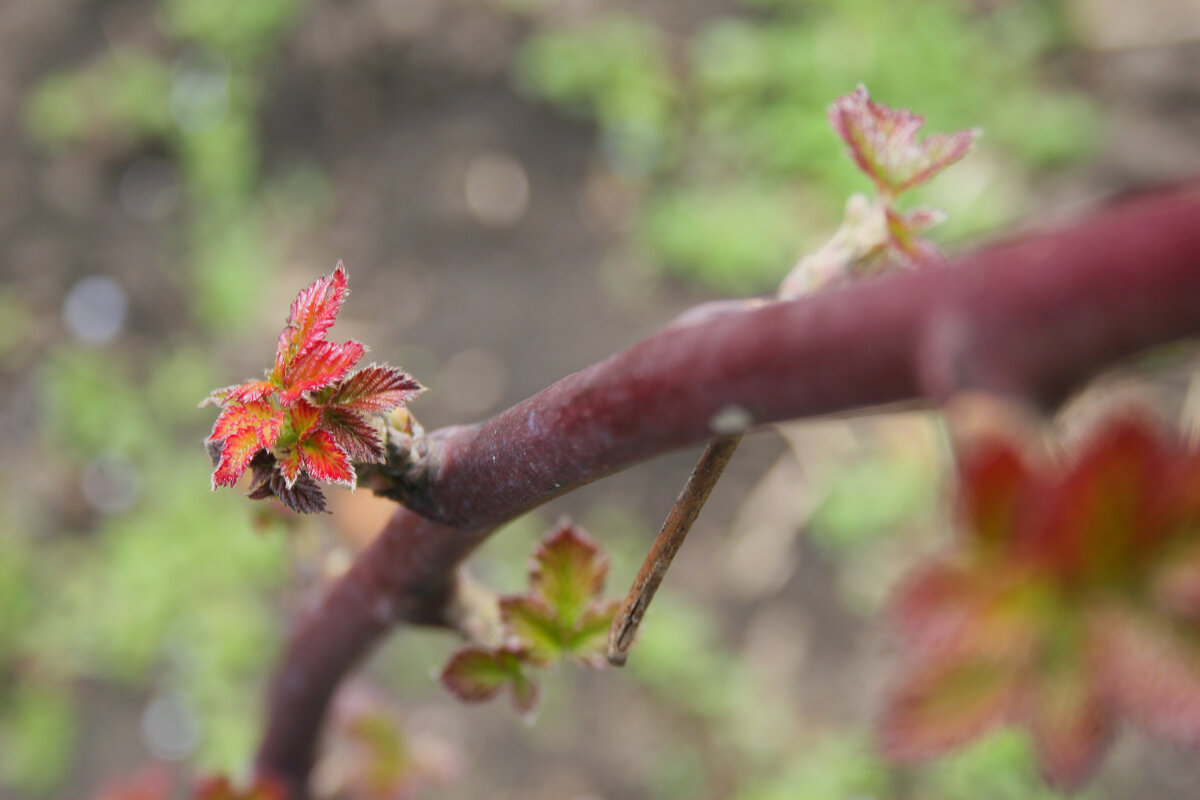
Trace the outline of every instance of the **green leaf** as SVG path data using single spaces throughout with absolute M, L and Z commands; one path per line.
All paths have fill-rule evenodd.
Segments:
M 514 707 L 525 717 L 530 717 L 536 708 L 538 697 L 537 685 L 526 675 L 524 664 L 528 659 L 527 649 L 519 646 L 506 645 L 494 650 L 471 645 L 457 651 L 443 669 L 439 679 L 442 685 L 463 702 L 484 702 L 498 695 L 505 687 L 509 688 Z
M 58 687 L 22 687 L 16 694 L 15 701 L 0 725 L 0 773 L 6 782 L 33 793 L 44 793 L 56 786 L 64 777 L 71 760 L 76 734 L 76 717 L 67 693 Z
M 535 554 L 530 575 L 531 595 L 545 603 L 560 625 L 565 628 L 573 628 L 581 619 L 596 596 L 602 592 L 610 564 L 592 539 L 581 529 L 564 519 L 541 544 Z
M 606 655 L 607 637 L 621 601 L 614 600 L 606 603 L 594 602 L 566 638 L 563 650 L 577 660 L 594 667 L 604 666 L 608 663 Z
M 500 607 L 502 618 L 510 633 L 526 647 L 531 664 L 548 665 L 563 656 L 570 633 L 561 623 L 552 610 L 539 597 L 509 596 L 500 599 Z

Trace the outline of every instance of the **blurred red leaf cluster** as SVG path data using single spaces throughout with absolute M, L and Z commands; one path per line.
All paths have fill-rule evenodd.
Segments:
M 263 778 L 256 779 L 247 789 L 240 789 L 235 786 L 223 775 L 202 780 L 196 788 L 191 800 L 288 800 L 289 794 L 280 783 Z
M 214 403 L 222 409 L 207 440 L 217 462 L 212 478 L 213 487 L 234 485 L 248 467 L 253 473 L 250 495 L 254 500 L 274 496 L 298 512 L 324 511 L 324 498 L 317 481 L 355 486 L 354 461 L 380 463 L 385 459 L 381 434 L 370 415 L 390 411 L 408 402 L 423 390 L 417 381 L 394 367 L 373 365 L 348 375 L 365 353 L 365 347 L 354 339 L 338 345 L 324 339 L 348 294 L 347 274 L 340 261 L 333 272 L 302 290 L 292 303 L 287 323 L 279 335 L 274 366 L 264 380 L 254 380 L 215 391 L 201 405 Z
M 891 618 L 905 645 L 909 661 L 881 719 L 882 746 L 889 755 L 904 762 L 937 755 L 1000 724 L 1020 724 L 1031 734 L 1044 775 L 1055 786 L 1077 787 L 1091 775 L 1123 717 L 1154 734 L 1200 746 L 1200 451 L 1177 442 L 1146 415 L 1126 414 L 1099 425 L 1073 458 L 1053 465 L 1033 465 L 1017 444 L 998 438 L 976 443 L 961 458 L 960 504 L 963 532 L 951 551 L 922 566 L 902 584 L 891 604 Z
M 125 781 L 115 783 L 100 791 L 95 800 L 170 800 L 178 796 L 174 791 L 176 781 L 170 770 L 161 766 L 149 766 Z M 289 793 L 277 782 L 260 777 L 245 789 L 236 788 L 225 776 L 212 776 L 199 780 L 187 796 L 189 800 L 288 800 Z

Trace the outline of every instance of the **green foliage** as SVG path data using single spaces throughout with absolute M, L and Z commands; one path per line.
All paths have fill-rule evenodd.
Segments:
M 627 669 L 663 698 L 694 715 L 714 720 L 730 720 L 739 710 L 762 709 L 755 701 L 753 683 L 735 657 L 719 644 L 711 619 L 698 607 L 668 593 L 659 593 L 648 613 L 635 652 L 636 657 L 631 656 Z
M 258 723 L 244 713 L 279 642 L 280 630 L 266 600 L 270 589 L 280 584 L 286 573 L 282 540 L 254 536 L 241 498 L 213 497 L 205 487 L 207 465 L 159 458 L 145 460 L 143 501 L 131 512 L 108 519 L 93 535 L 94 545 L 86 552 L 63 546 L 41 556 L 54 559 L 55 591 L 30 622 L 22 645 L 27 658 L 61 669 L 79 670 L 135 686 L 158 680 L 177 689 L 199 713 L 201 763 L 228 768 L 238 765 L 252 743 Z
M 204 215 L 193 221 L 189 237 L 193 267 L 192 280 L 194 310 L 200 320 L 213 329 L 236 329 L 249 323 L 270 274 L 271 258 L 265 242 L 263 226 L 254 210 L 246 210 L 239 214 L 222 211 Z
M 252 197 L 258 183 L 258 161 L 256 123 L 250 113 L 238 113 L 222 117 L 212 124 L 181 136 L 178 144 L 179 162 L 187 180 L 189 194 L 207 210 L 220 216 L 220 224 L 225 225 L 233 221 L 231 212 L 237 210 Z
M 728 187 L 689 186 L 661 192 L 653 198 L 642 220 L 640 239 L 671 269 L 709 284 L 740 292 L 751 292 L 778 281 L 779 265 L 787 263 L 798 247 L 797 226 L 782 194 L 769 188 L 736 184 Z
M 1046 787 L 1038 772 L 1034 751 L 1027 737 L 1015 731 L 1008 730 L 991 734 L 958 753 L 929 766 L 920 772 L 920 781 L 931 800 L 1063 800 L 1068 796 L 1077 800 L 1085 800 L 1094 795 L 1090 792 L 1065 794 Z
M 736 800 L 845 800 L 849 798 L 883 798 L 889 796 L 890 775 L 888 770 L 874 755 L 869 745 L 855 739 L 830 737 L 819 741 L 799 757 L 791 760 L 781 773 L 756 783 L 736 796 Z
M 605 147 L 622 168 L 638 175 L 656 168 L 669 158 L 668 148 L 678 112 L 676 88 L 668 66 L 663 40 L 654 28 L 641 19 L 621 15 L 601 19 L 585 27 L 556 31 L 532 39 L 520 54 L 516 67 L 519 82 L 529 91 L 559 105 L 575 116 L 594 117 L 600 121 Z
M 643 244 L 661 263 L 717 288 L 737 292 L 772 288 L 797 256 L 797 232 L 831 226 L 845 197 L 865 185 L 826 126 L 825 108 L 831 99 L 864 82 L 886 104 L 919 108 L 936 131 L 980 124 L 988 133 L 983 145 L 989 154 L 969 176 L 943 177 L 942 183 L 963 182 L 967 203 L 954 203 L 956 226 L 950 233 L 960 236 L 990 228 L 1010 219 L 1027 199 L 1022 189 L 999 188 L 1033 171 L 1085 155 L 1095 142 L 1095 115 L 1079 96 L 1045 89 L 1037 70 L 1039 58 L 1063 39 L 1063 25 L 1039 2 L 1016 0 L 983 15 L 954 0 L 848 1 L 772 0 L 755 3 L 760 13 L 716 19 L 670 50 L 687 58 L 667 69 L 667 39 L 648 23 L 602 17 L 573 29 L 546 28 L 528 41 L 517 71 L 522 85 L 573 114 L 594 118 L 606 149 L 619 169 L 647 174 Z M 793 206 L 801 190 L 805 199 L 802 210 Z
M 46 437 L 58 449 L 82 458 L 106 452 L 115 452 L 126 456 L 151 452 L 157 446 L 155 426 L 146 422 L 154 419 L 155 410 L 149 406 L 137 389 L 128 367 L 86 349 L 62 346 L 42 366 L 41 383 L 45 412 L 42 417 Z
M 3 698 L 3 715 L 0 719 L 0 778 L 24 791 L 43 794 L 52 789 L 69 763 L 77 731 L 76 719 L 68 697 L 57 687 L 23 684 L 17 686 L 12 694 Z
M 5 533 L 0 542 L 0 671 L 25 662 L 62 676 L 64 686 L 81 673 L 143 687 L 154 685 L 175 691 L 196 715 L 200 736 L 198 764 L 240 769 L 258 731 L 258 721 L 245 710 L 257 706 L 261 679 L 281 636 L 271 597 L 287 570 L 283 542 L 253 535 L 249 513 L 239 498 L 212 497 L 205 486 L 206 460 L 202 455 L 182 458 L 208 430 L 194 403 L 215 383 L 212 338 L 180 325 L 166 348 L 136 343 L 130 352 L 58 345 L 39 366 L 41 432 L 53 467 L 69 483 L 96 457 L 121 457 L 133 466 L 138 484 L 132 506 L 117 513 L 90 513 L 86 539 L 75 533 L 31 546 Z M 25 124 L 34 142 L 53 154 L 87 143 L 165 149 L 172 156 L 188 206 L 179 240 L 185 245 L 178 282 L 190 304 L 181 322 L 200 321 L 213 332 L 247 325 L 273 270 L 266 220 L 257 208 L 261 187 L 257 107 L 263 73 L 258 67 L 307 4 L 307 0 L 268 0 L 256 3 L 162 0 L 161 20 L 179 55 L 169 60 L 139 52 L 116 50 L 43 80 L 25 99 Z M 65 723 L 73 715 L 70 693 L 47 685 L 33 702 L 8 702 L 0 710 L 5 781 L 50 789 L 74 754 Z M 270 223 L 284 222 L 291 205 L 275 202 Z M 0 324 L 0 347 L 16 336 Z
M 826 496 L 812 518 L 810 534 L 816 542 L 831 549 L 850 549 L 870 542 L 893 531 L 900 525 L 933 506 L 936 500 L 937 475 L 933 465 L 924 460 L 898 451 L 872 453 L 838 470 Z
M 257 0 L 251 3 L 240 0 L 162 0 L 162 13 L 168 30 L 179 39 L 200 43 L 226 55 L 239 59 L 251 59 L 264 55 L 282 32 L 287 30 L 307 3 L 307 0 Z
M 255 203 L 261 187 L 257 108 L 262 73 L 257 64 L 297 19 L 309 0 L 264 0 L 248 4 L 238 0 L 161 0 L 165 28 L 181 44 L 199 45 L 201 49 L 186 50 L 171 64 L 145 54 L 117 51 L 76 71 L 49 76 L 33 91 L 25 106 L 26 125 L 36 143 L 53 150 L 95 139 L 117 139 L 133 144 L 149 140 L 163 141 L 175 156 L 184 190 L 192 204 L 185 237 L 191 269 L 188 279 L 198 296 L 195 312 L 211 329 L 233 326 L 249 318 L 268 276 L 272 260 L 264 227 Z
M 860 737 L 840 734 L 825 734 L 789 758 L 781 769 L 752 781 L 735 795 L 736 800 L 846 800 L 850 798 L 889 798 L 897 796 L 896 787 L 902 784 L 910 787 L 906 795 L 924 800 L 1064 800 L 1068 796 L 1046 787 L 1038 772 L 1034 751 L 1026 737 L 1017 731 L 1006 730 L 991 734 L 959 752 L 921 769 L 901 771 L 889 766 L 879 755 L 872 743 Z M 1069 795 L 1078 800 L 1087 800 L 1093 793 L 1085 792 Z
M 33 573 L 34 564 L 27 548 L 18 543 L 14 536 L 0 533 L 0 664 L 4 663 L 8 657 L 19 644 L 19 638 L 33 616 L 36 585 Z
M 177 429 L 181 427 L 203 431 L 208 428 L 205 420 L 196 417 L 194 405 L 195 398 L 203 395 L 206 390 L 217 382 L 210 354 L 198 343 L 182 343 L 159 355 L 149 366 L 145 390 L 147 405 L 164 425 Z
M 28 100 L 25 116 L 27 128 L 35 140 L 48 147 L 56 148 L 78 143 L 88 137 L 98 136 L 134 139 L 165 134 L 169 129 L 168 103 L 169 78 L 166 66 L 152 56 L 130 51 L 115 51 L 88 70 L 74 73 L 57 73 L 43 80 Z
M 685 741 L 672 741 L 662 746 L 662 754 L 649 777 L 650 795 L 658 800 L 688 800 L 704 794 L 709 778 L 709 767 L 702 753 Z

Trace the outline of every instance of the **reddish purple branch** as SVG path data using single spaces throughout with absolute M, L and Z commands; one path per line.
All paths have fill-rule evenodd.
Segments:
M 713 437 L 713 419 L 746 411 L 755 424 L 914 400 L 939 401 L 958 389 L 973 388 L 1019 395 L 1047 406 L 1060 402 L 1079 383 L 1108 365 L 1152 346 L 1200 334 L 1200 185 L 1107 208 L 1069 228 L 982 250 L 945 269 L 896 274 L 799 300 L 754 306 L 738 305 L 696 315 L 554 385 L 477 426 L 446 429 L 429 435 L 427 452 L 386 492 L 406 503 L 375 542 L 296 631 L 276 678 L 258 767 L 301 786 L 305 783 L 328 701 L 341 678 L 394 621 L 437 622 L 451 586 L 455 567 L 495 526 L 566 491 L 651 457 Z

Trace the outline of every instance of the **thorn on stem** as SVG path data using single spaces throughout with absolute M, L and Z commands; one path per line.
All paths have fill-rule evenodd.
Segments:
M 609 632 L 606 656 L 609 663 L 615 666 L 624 666 L 642 619 L 666 572 L 716 483 L 742 439 L 742 434 L 719 437 L 710 441 L 668 515 L 615 617 Z

